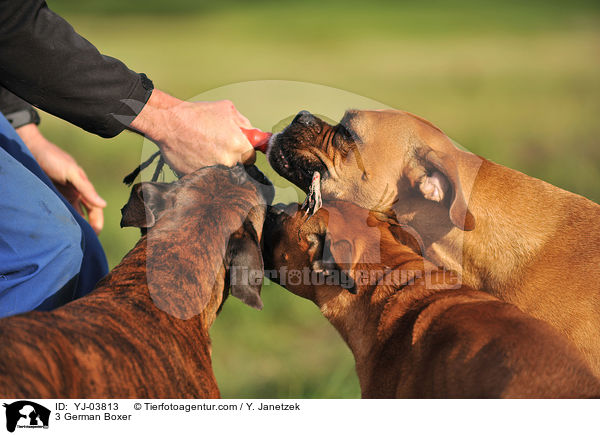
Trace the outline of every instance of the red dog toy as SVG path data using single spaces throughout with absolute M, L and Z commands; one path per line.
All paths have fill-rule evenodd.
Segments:
M 273 133 L 264 132 L 259 129 L 249 129 L 241 128 L 241 130 L 255 149 L 264 153 L 266 153 L 268 145 L 269 140 Z

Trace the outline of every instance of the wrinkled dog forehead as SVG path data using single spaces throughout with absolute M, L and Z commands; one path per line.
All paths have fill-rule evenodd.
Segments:
M 123 207 L 121 226 L 130 226 L 148 229 L 156 225 L 165 229 L 169 228 L 181 234 L 183 225 L 192 222 L 210 224 L 210 228 L 229 227 L 230 232 L 236 230 L 248 216 L 259 235 L 264 221 L 266 205 L 271 202 L 274 195 L 274 188 L 268 179 L 255 167 L 250 167 L 247 171 L 241 164 L 231 168 L 220 166 L 214 166 L 202 168 L 172 183 L 145 182 L 136 184 L 132 189 L 128 203 Z
M 412 127 L 420 122 L 433 126 L 429 122 L 419 117 L 408 112 L 392 109 L 384 109 L 380 110 L 350 110 L 346 111 L 340 123 L 353 134 L 358 141 L 362 139 L 366 140 L 370 137 L 376 136 L 378 132 L 394 134 L 408 127 Z
M 236 166 L 230 168 L 225 166 L 219 165 L 202 168 L 182 178 L 174 184 L 177 189 L 193 188 L 203 195 L 207 199 L 211 199 L 215 196 L 210 194 L 228 189 L 230 189 L 240 186 L 251 190 L 255 190 L 260 196 L 265 204 L 270 204 L 274 196 L 274 188 L 270 180 L 254 165 L 246 167 L 238 163 Z
M 265 225 L 278 225 L 290 232 L 286 235 L 291 239 L 304 236 L 308 234 L 331 235 L 336 238 L 369 239 L 379 240 L 379 229 L 369 220 L 369 211 L 349 202 L 343 201 L 325 201 L 322 206 L 314 215 L 310 215 L 300 204 L 292 203 L 287 205 L 277 204 L 268 209 L 269 216 Z
M 237 215 L 243 219 L 249 217 L 259 233 L 265 217 L 266 205 L 270 204 L 274 196 L 274 187 L 268 178 L 255 166 L 245 167 L 239 164 L 231 168 L 223 166 L 216 166 L 205 168 L 195 172 L 187 181 L 180 179 L 183 183 L 176 193 L 178 205 L 188 209 L 190 213 L 211 214 L 224 219 Z
M 346 137 L 361 148 L 383 139 L 387 141 L 388 134 L 396 130 L 399 124 L 398 120 L 401 114 L 397 111 L 387 110 L 371 110 L 347 110 L 339 123 L 344 128 Z

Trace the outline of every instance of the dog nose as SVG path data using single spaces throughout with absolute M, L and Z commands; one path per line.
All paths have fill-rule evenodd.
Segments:
M 305 110 L 301 110 L 296 116 L 293 121 L 293 122 L 297 122 L 308 126 L 309 125 L 313 123 L 315 118 L 314 117 L 311 113 Z

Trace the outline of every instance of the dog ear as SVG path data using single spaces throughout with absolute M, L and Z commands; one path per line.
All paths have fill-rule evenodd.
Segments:
M 449 218 L 453 225 L 465 231 L 469 231 L 475 229 L 475 219 L 469 210 L 466 202 L 458 173 L 458 169 L 454 160 L 451 155 L 445 155 L 441 157 L 433 150 L 429 149 L 425 156 L 417 166 L 410 169 L 407 176 L 412 186 L 417 186 L 425 199 L 437 202 L 442 202 L 449 193 L 451 188 L 453 196 L 450 204 L 449 213 Z
M 260 295 L 264 274 L 264 267 L 260 245 L 256 231 L 248 219 L 244 223 L 241 229 L 232 235 L 229 241 L 228 248 L 228 273 L 231 295 L 239 299 L 247 305 L 260 310 L 264 307 Z
M 120 224 L 121 227 L 152 228 L 164 210 L 170 206 L 170 200 L 167 194 L 171 188 L 171 184 L 165 183 L 143 182 L 135 185 L 132 189 L 129 200 L 121 210 L 122 218 Z

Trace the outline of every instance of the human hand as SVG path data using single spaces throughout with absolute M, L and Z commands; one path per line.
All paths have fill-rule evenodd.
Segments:
M 235 107 L 233 103 L 227 100 L 212 102 L 184 102 L 155 89 L 146 105 L 129 126 L 157 143 L 165 160 L 174 171 L 181 175 L 192 172 L 200 167 L 217 164 L 232 166 L 239 162 L 250 164 L 255 161 L 255 150 L 239 128 L 251 129 L 252 125 Z
M 29 149 L 40 166 L 63 195 L 84 218 L 87 212 L 87 220 L 98 235 L 103 227 L 104 222 L 103 209 L 106 205 L 105 201 L 100 197 L 82 169 L 71 155 L 47 140 L 40 132 L 35 124 L 27 124 L 17 129 L 18 134 Z

